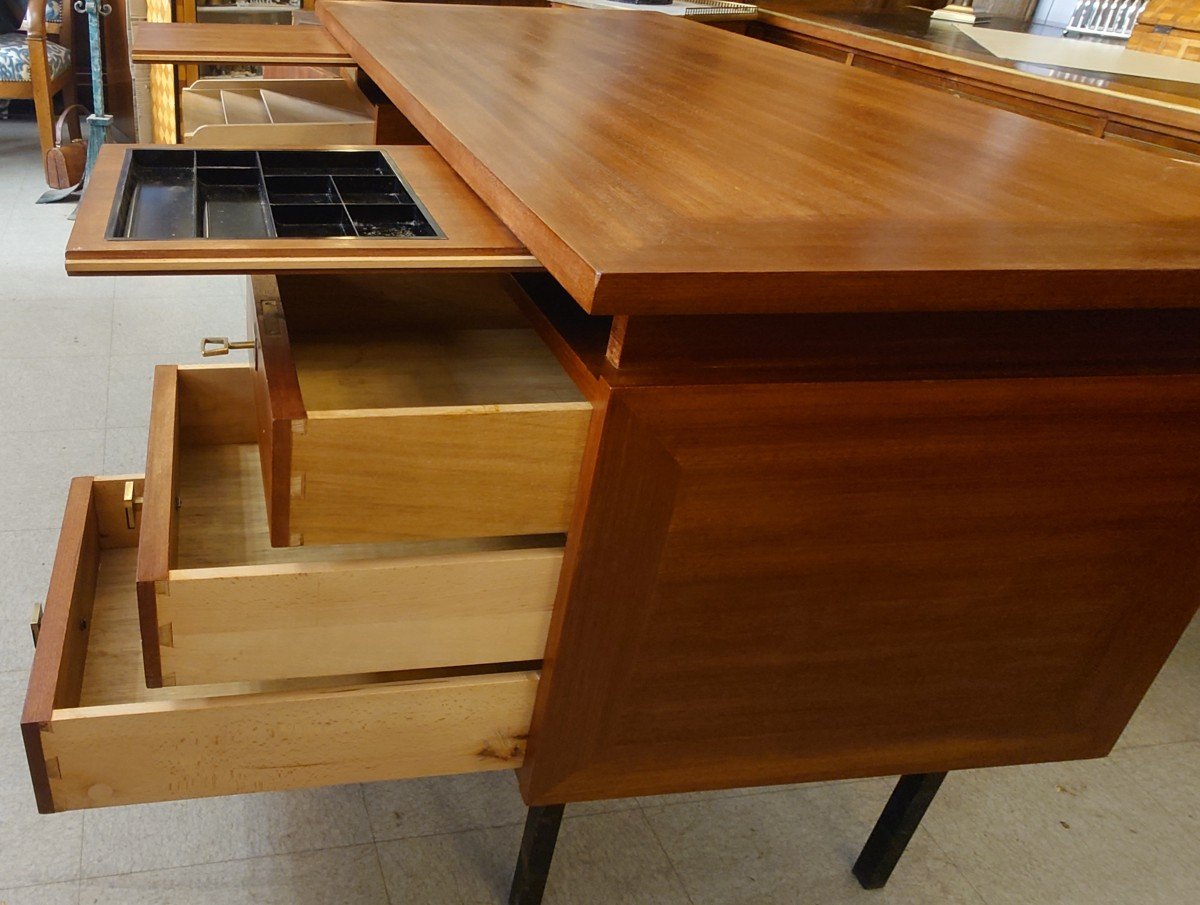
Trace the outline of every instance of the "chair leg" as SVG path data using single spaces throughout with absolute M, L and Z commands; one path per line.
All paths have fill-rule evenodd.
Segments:
M 53 95 L 51 89 L 44 39 L 38 41 L 30 37 L 28 44 L 32 92 L 43 167 L 47 152 L 54 147 L 54 122 Z
M 881 889 L 887 882 L 947 774 L 939 772 L 907 775 L 901 777 L 853 867 L 853 873 L 864 889 Z
M 540 905 L 544 892 L 564 811 L 566 805 L 549 805 L 529 808 L 509 897 L 509 905 Z
M 34 87 L 34 102 L 36 122 L 43 166 L 47 152 L 54 147 L 54 124 L 55 120 L 52 97 L 50 96 L 46 86 Z

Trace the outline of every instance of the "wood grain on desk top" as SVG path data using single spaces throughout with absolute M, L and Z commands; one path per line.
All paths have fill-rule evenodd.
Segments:
M 317 8 L 328 30 L 586 310 L 601 313 L 1157 306 L 1192 304 L 1200 285 L 1200 170 L 889 79 L 685 21 L 598 11 L 435 6 L 342 1 Z
M 348 66 L 353 65 L 352 57 L 321 27 L 309 25 L 270 25 L 203 23 L 143 23 L 134 26 L 131 55 L 134 63 L 200 63 L 207 62 L 296 63 Z

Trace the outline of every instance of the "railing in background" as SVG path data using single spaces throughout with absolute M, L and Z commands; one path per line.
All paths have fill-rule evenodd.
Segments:
M 1121 38 L 1128 38 L 1131 34 L 1138 17 L 1146 6 L 1147 0 L 1079 0 L 1068 25 L 1064 29 L 1064 34 L 1075 34 Z

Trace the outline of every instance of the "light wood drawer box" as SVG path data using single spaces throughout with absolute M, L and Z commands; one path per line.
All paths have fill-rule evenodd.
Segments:
M 181 100 L 184 143 L 204 147 L 235 147 L 282 148 L 373 143 L 376 136 L 376 108 L 354 85 L 340 78 L 326 79 L 201 79 L 183 90 Z
M 141 526 L 136 585 L 147 682 L 150 687 L 479 665 L 541 660 L 563 555 L 561 535 L 279 549 L 270 547 L 255 432 L 253 370 L 246 366 L 161 366 L 156 369 L 143 504 L 135 515 Z
M 39 807 L 42 812 L 312 786 L 510 768 L 520 764 L 538 679 L 530 669 L 472 675 L 470 670 L 346 677 L 334 679 L 148 689 L 143 682 L 134 579 L 138 529 L 127 529 L 121 502 L 124 479 L 78 478 L 72 483 L 22 718 L 22 731 Z
M 510 275 L 481 273 L 253 277 L 250 316 L 256 333 L 257 410 L 272 544 L 288 545 L 538 534 L 567 530 L 592 408 L 520 312 L 521 290 Z

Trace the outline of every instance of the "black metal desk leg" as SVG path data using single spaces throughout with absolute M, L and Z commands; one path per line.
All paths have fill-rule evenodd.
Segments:
M 946 776 L 946 772 L 902 775 L 853 867 L 854 874 L 864 889 L 878 889 L 885 885 L 939 788 Z
M 509 898 L 509 905 L 541 905 L 565 805 L 550 805 L 529 808 Z

